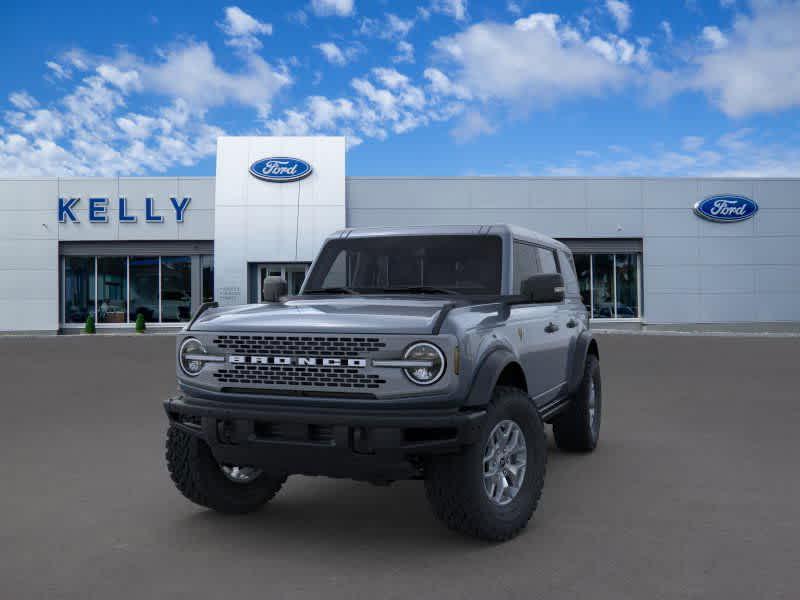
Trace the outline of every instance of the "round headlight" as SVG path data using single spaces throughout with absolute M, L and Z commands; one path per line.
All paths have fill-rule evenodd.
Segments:
M 419 363 L 413 366 L 408 366 L 403 369 L 406 376 L 414 383 L 420 385 L 429 385 L 434 383 L 441 378 L 445 370 L 445 359 L 443 354 L 439 348 L 431 343 L 423 342 L 418 342 L 408 347 L 403 356 L 404 360 Z
M 195 338 L 190 337 L 183 341 L 180 347 L 179 354 L 179 363 L 183 372 L 188 375 L 193 377 L 199 374 L 205 364 L 203 357 L 207 352 L 201 342 Z

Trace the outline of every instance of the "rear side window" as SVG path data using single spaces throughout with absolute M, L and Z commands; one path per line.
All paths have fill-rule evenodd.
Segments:
M 563 251 L 559 251 L 559 258 L 562 268 L 562 272 L 565 282 L 566 291 L 568 296 L 573 296 L 577 297 L 579 294 L 579 285 L 572 255 Z
M 514 286 L 513 293 L 519 294 L 521 290 L 521 283 L 531 276 L 541 272 L 536 246 L 520 242 L 514 242 Z
M 538 247 L 537 251 L 539 259 L 541 272 L 544 273 L 559 273 L 558 265 L 555 253 L 552 249 L 540 247 Z

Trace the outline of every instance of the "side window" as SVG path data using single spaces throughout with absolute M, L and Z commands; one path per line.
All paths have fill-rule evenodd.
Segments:
M 578 297 L 579 291 L 578 280 L 572 256 L 564 251 L 559 251 L 559 257 L 562 267 L 562 271 L 565 281 L 567 295 Z
M 519 294 L 521 289 L 521 282 L 533 275 L 541 272 L 539 266 L 536 247 L 522 242 L 514 242 L 514 286 L 513 293 Z
M 547 248 L 537 247 L 537 250 L 542 273 L 559 273 L 558 265 L 555 253 L 552 249 Z

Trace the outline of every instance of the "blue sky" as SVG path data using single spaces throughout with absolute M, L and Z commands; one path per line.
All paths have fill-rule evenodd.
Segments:
M 239 2 L 230 5 L 205 3 L 7 2 L 0 7 L 0 175 L 213 175 L 217 135 L 293 135 L 338 134 L 348 136 L 347 172 L 352 175 L 626 175 L 800 176 L 800 0 L 676 0 L 672 2 L 477 0 L 372 1 L 360 0 L 307 0 L 303 2 Z

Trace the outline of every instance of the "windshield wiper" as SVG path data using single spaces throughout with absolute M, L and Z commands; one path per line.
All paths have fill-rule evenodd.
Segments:
M 399 292 L 404 293 L 433 293 L 453 295 L 462 295 L 461 292 L 446 288 L 434 286 L 421 285 L 419 286 L 414 286 L 396 287 L 384 288 L 379 291 L 382 293 L 395 293 Z
M 349 287 L 340 286 L 342 287 L 326 287 L 317 289 L 305 290 L 302 294 L 333 294 L 342 293 L 346 294 L 357 295 L 361 293 Z

